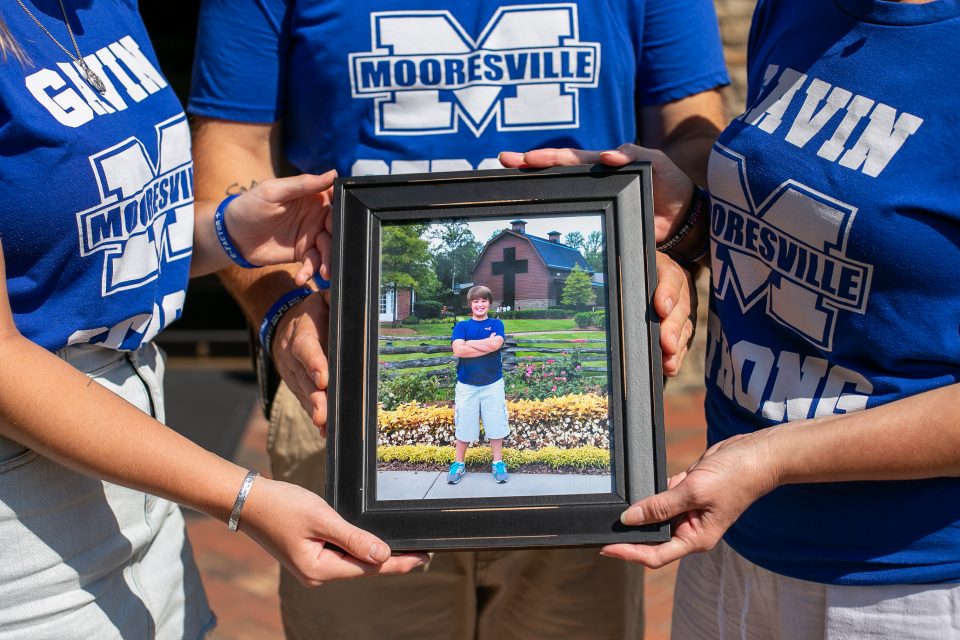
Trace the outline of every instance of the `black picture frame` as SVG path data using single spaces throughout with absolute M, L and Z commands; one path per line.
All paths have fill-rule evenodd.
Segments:
M 651 305 L 656 279 L 650 163 L 635 163 L 618 168 L 597 165 L 536 170 L 496 170 L 389 176 L 337 178 L 334 185 L 330 328 L 326 499 L 346 520 L 383 538 L 396 550 L 448 550 L 584 546 L 617 543 L 663 542 L 669 539 L 669 523 L 626 528 L 618 519 L 623 510 L 637 500 L 666 489 L 659 320 Z M 610 493 L 425 500 L 379 500 L 377 492 L 377 378 L 380 296 L 380 238 L 383 225 L 454 219 L 476 219 L 574 215 L 585 211 L 601 215 L 605 230 L 606 306 L 610 360 L 608 382 L 611 435 Z

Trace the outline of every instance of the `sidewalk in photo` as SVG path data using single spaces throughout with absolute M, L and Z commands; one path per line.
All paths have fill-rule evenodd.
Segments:
M 489 470 L 474 471 L 471 467 L 458 484 L 447 484 L 447 472 L 423 471 L 378 471 L 377 496 L 378 500 L 399 500 L 529 496 L 565 495 L 580 494 L 607 493 L 611 492 L 611 475 L 521 473 L 510 472 L 508 482 L 501 484 L 495 483 Z
M 279 570 L 276 561 L 244 534 L 229 533 L 225 524 L 192 512 L 187 514 L 187 526 L 201 574 L 212 606 L 219 619 L 218 628 L 210 635 L 210 640 L 283 640 L 277 592 Z M 665 431 L 669 474 L 675 474 L 690 465 L 704 449 L 703 391 L 695 388 L 668 385 L 665 401 Z M 646 572 L 645 590 L 646 640 L 666 640 L 669 636 L 673 589 L 676 568 L 674 564 L 659 570 Z M 268 476 L 269 467 L 265 451 L 267 424 L 256 405 L 242 433 L 234 459 L 241 466 L 256 469 Z M 174 378 L 179 374 L 175 366 L 166 374 Z M 519 474 L 512 474 L 508 487 L 517 481 Z M 473 473 L 479 479 L 488 480 L 488 474 Z M 250 394 L 256 394 L 255 386 L 250 385 Z

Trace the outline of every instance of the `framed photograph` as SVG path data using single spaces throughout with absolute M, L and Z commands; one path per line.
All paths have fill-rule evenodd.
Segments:
M 619 168 L 595 166 L 342 178 L 335 181 L 329 362 L 327 500 L 345 519 L 384 538 L 395 550 L 424 550 L 597 545 L 619 542 L 653 542 L 669 540 L 669 524 L 625 528 L 618 517 L 629 504 L 666 488 L 659 323 L 651 304 L 656 281 L 650 165 L 638 163 Z

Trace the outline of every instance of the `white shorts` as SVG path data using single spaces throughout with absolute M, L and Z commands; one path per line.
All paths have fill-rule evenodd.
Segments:
M 681 562 L 676 580 L 672 625 L 672 640 L 730 639 L 755 640 L 830 640 L 893 639 L 937 640 L 960 637 L 960 584 L 853 586 L 828 585 L 791 578 L 768 571 L 748 561 L 722 541 L 712 551 L 685 557 Z
M 479 439 L 480 423 L 482 418 L 485 437 L 489 440 L 504 438 L 510 434 L 505 398 L 504 379 L 500 378 L 496 382 L 482 386 L 473 386 L 457 381 L 455 391 L 455 438 L 463 442 L 472 443 Z
M 187 539 L 180 509 L 169 501 L 75 472 L 9 439 L 0 438 L 0 640 L 29 638 L 90 639 L 150 638 L 157 640 L 192 640 L 205 637 L 214 622 Z M 125 353 L 88 345 L 71 346 L 59 351 L 58 356 L 143 411 L 163 420 L 163 360 L 157 347 L 149 343 L 134 352 Z M 55 389 L 49 390 L 50 402 L 58 402 Z

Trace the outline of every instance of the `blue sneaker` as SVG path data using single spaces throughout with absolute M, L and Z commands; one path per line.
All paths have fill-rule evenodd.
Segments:
M 497 461 L 492 464 L 492 473 L 495 481 L 500 484 L 506 483 L 509 478 L 504 461 Z
M 447 477 L 448 484 L 456 484 L 460 482 L 465 474 L 465 464 L 461 462 L 453 462 L 450 467 Z

